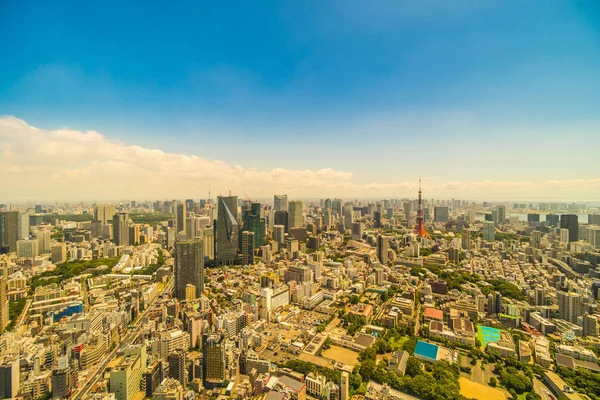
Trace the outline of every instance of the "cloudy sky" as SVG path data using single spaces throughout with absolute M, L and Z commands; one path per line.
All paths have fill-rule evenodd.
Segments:
M 140 7 L 107 1 L 96 4 L 62 1 L 50 3 L 11 2 L 0 6 L 0 197 L 0 201 L 103 200 L 205 197 L 209 184 L 214 195 L 230 190 L 256 198 L 284 192 L 294 197 L 413 197 L 421 175 L 427 197 L 503 200 L 598 200 L 600 193 L 600 7 L 596 1 L 383 1 L 348 1 L 187 3 Z

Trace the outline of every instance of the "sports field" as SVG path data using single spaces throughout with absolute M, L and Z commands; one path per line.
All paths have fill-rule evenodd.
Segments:
M 506 400 L 505 394 L 499 389 L 490 387 L 490 386 L 474 382 L 464 377 L 459 377 L 460 390 L 460 394 L 468 398 L 474 399 L 493 400 Z
M 480 325 L 478 328 L 478 338 L 484 347 L 490 342 L 497 342 L 501 337 L 500 330 L 490 327 Z
M 330 348 L 322 352 L 322 357 L 340 362 L 347 365 L 354 366 L 358 363 L 358 353 L 352 350 L 343 347 L 332 345 Z

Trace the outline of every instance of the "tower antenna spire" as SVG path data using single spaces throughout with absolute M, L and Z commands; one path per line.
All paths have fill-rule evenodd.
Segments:
M 418 203 L 417 221 L 413 232 L 422 238 L 425 237 L 429 237 L 424 225 L 424 218 L 422 206 L 422 198 L 421 181 L 421 177 L 419 177 Z

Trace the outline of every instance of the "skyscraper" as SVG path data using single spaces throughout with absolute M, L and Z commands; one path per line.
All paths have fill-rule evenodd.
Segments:
M 97 204 L 94 210 L 94 220 L 101 221 L 102 225 L 108 224 L 108 221 L 112 220 L 115 214 L 115 210 L 114 205 L 110 204 Z
M 344 212 L 343 210 L 344 218 L 344 225 L 346 229 L 350 229 L 352 228 L 353 218 L 353 208 L 352 204 L 348 204 L 344 205 Z
M 560 218 L 560 227 L 563 229 L 568 229 L 569 233 L 569 242 L 575 242 L 579 240 L 578 235 L 579 235 L 579 231 L 578 216 L 574 214 L 562 214 Z
M 381 264 L 385 265 L 389 262 L 388 261 L 389 237 L 382 235 L 378 235 L 377 240 L 377 256 Z
M 498 205 L 496 208 L 496 216 L 497 220 L 495 221 L 494 222 L 499 225 L 504 224 L 506 219 L 506 206 L 504 205 Z
M 186 207 L 185 203 L 181 202 L 176 202 L 176 218 L 175 222 L 176 230 L 177 233 L 182 232 L 186 233 Z
M 494 241 L 495 239 L 495 223 L 491 221 L 484 221 L 483 224 L 483 240 L 490 241 Z
M 218 213 L 216 231 L 216 258 L 220 264 L 232 264 L 237 256 L 239 239 L 238 232 L 239 232 L 238 215 L 238 196 L 218 196 L 217 201 Z
M 466 250 L 470 250 L 471 246 L 471 231 L 469 230 L 463 230 L 461 234 L 461 245 L 462 249 Z
M 4 360 L 0 367 L 0 399 L 12 399 L 17 397 L 20 387 L 20 370 L 19 357 L 12 357 Z
M 16 243 L 18 236 L 18 227 L 19 215 L 18 211 L 5 211 L 0 213 L 0 254 L 5 254 L 16 251 Z
M 449 211 L 448 207 L 442 206 L 436 206 L 434 209 L 434 221 L 439 222 L 448 222 L 449 216 Z
M 243 213 L 242 219 L 243 223 L 243 230 L 255 233 L 254 234 L 254 248 L 258 248 L 264 244 L 265 226 L 265 222 L 264 218 L 261 218 L 261 207 L 260 203 L 255 202 L 245 206 Z
M 288 197 L 285 193 L 284 195 L 274 195 L 274 210 L 277 211 L 288 211 Z
M 244 231 L 242 234 L 242 260 L 244 265 L 253 264 L 254 262 L 254 232 Z
M 225 346 L 226 340 L 224 335 L 210 334 L 212 335 L 203 335 L 203 344 L 202 348 L 203 358 L 203 365 L 204 383 L 205 387 L 212 387 L 221 385 L 226 378 L 226 367 Z
M 301 227 L 304 225 L 303 216 L 303 202 L 298 200 L 291 200 L 288 205 L 288 222 L 290 228 Z
M 274 224 L 276 225 L 280 225 L 284 226 L 285 232 L 286 233 L 290 232 L 289 231 L 289 223 L 288 212 L 286 211 L 281 210 L 279 211 L 275 211 L 274 216 Z
M 118 246 L 125 245 L 129 245 L 129 217 L 128 213 L 124 212 L 120 212 L 113 216 L 113 231 L 114 243 Z
M 204 291 L 204 268 L 203 239 L 199 238 L 186 241 L 179 241 L 175 243 L 174 266 L 175 297 L 179 299 L 185 299 L 186 293 L 186 285 L 191 284 L 196 288 L 196 297 L 199 299 Z

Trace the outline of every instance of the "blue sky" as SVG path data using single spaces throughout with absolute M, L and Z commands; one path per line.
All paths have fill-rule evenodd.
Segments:
M 113 1 L 2 2 L 0 15 L 0 115 L 12 115 L 42 129 L 67 128 L 98 131 L 111 140 L 237 164 L 247 168 L 332 169 L 352 172 L 359 183 L 391 183 L 414 179 L 421 175 L 437 182 L 490 180 L 499 181 L 600 179 L 593 162 L 600 142 L 600 4 L 596 1 L 343 1 L 310 2 L 250 1 L 131 2 Z

